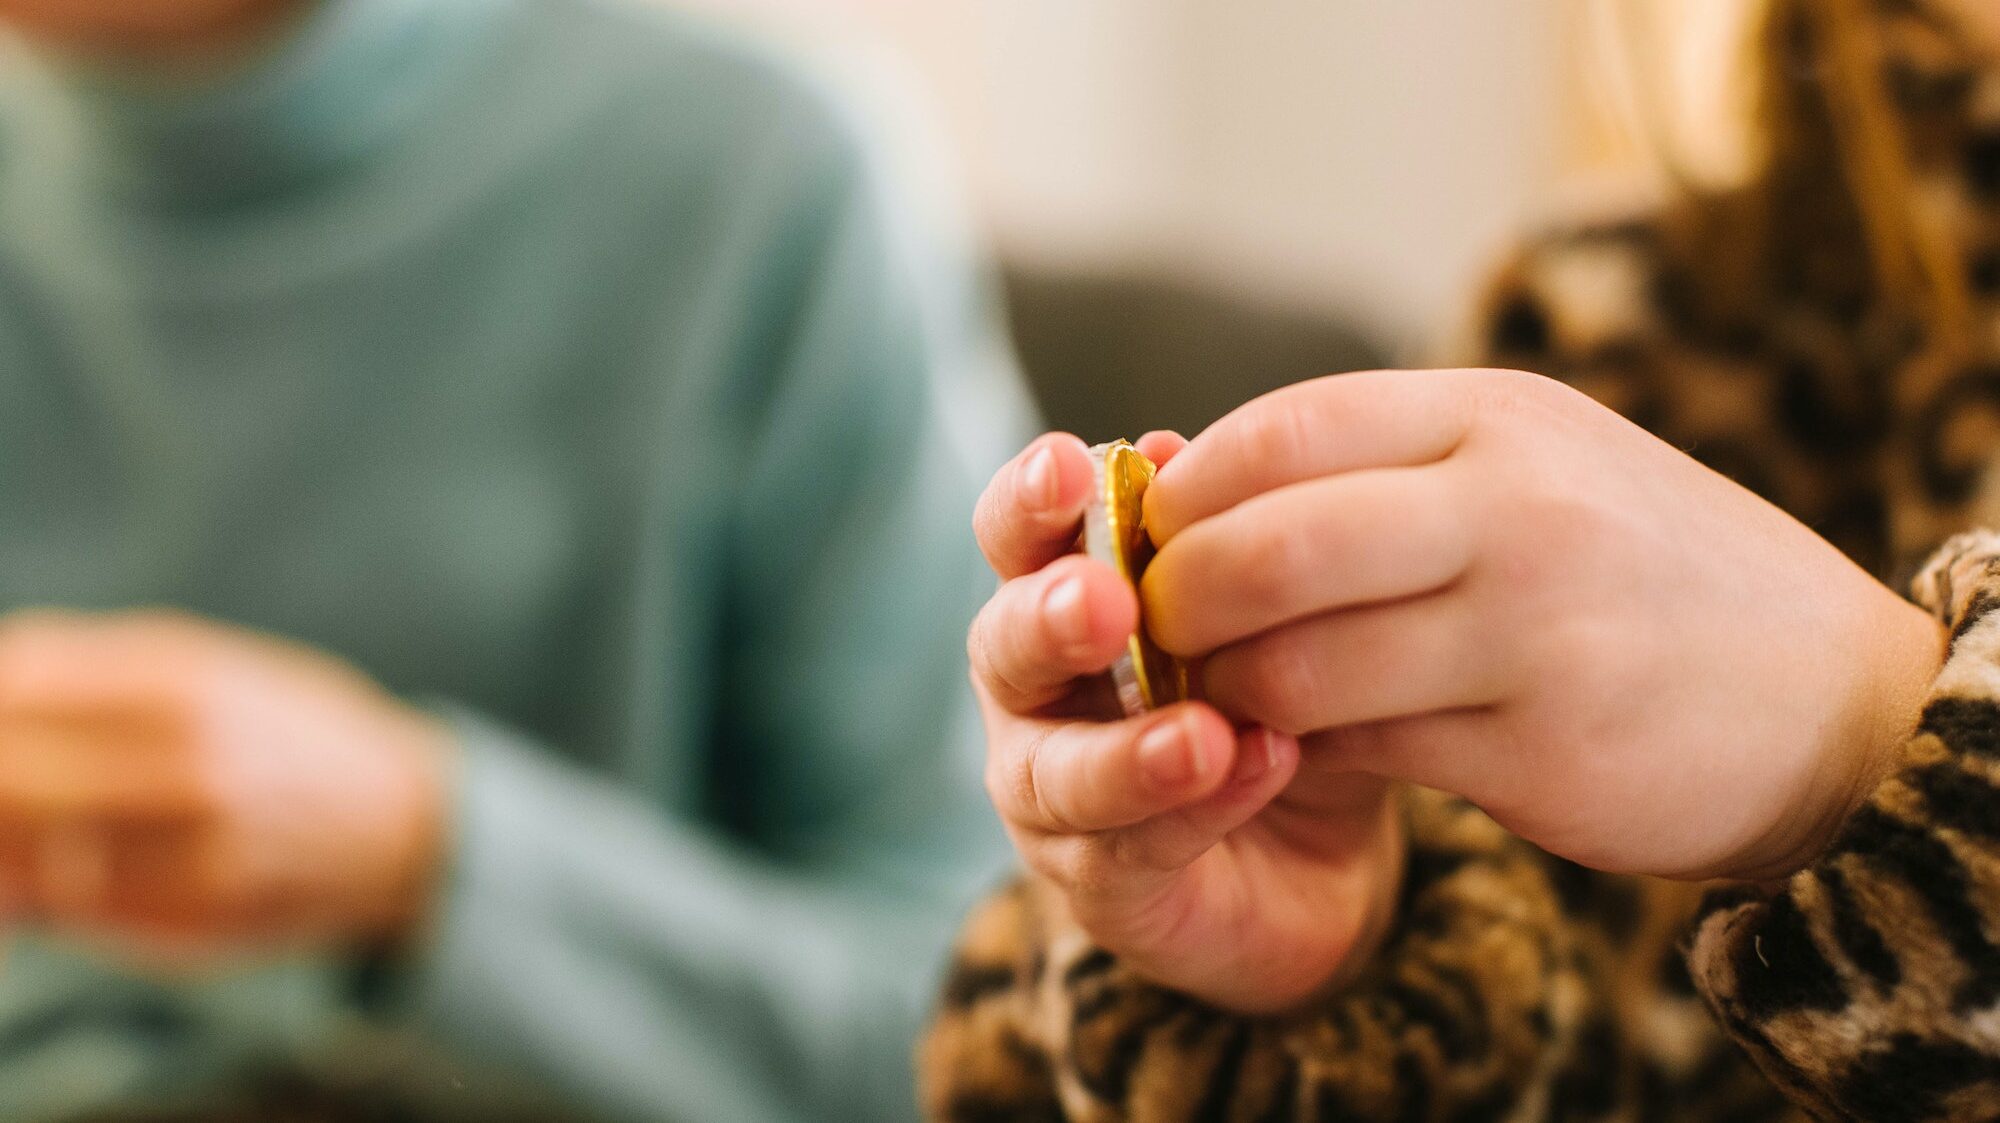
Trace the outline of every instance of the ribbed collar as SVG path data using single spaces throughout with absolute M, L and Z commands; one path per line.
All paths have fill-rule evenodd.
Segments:
M 498 0 L 318 0 L 313 8 L 256 56 L 202 77 L 138 71 L 25 50 L 18 80 L 0 86 L 0 112 L 15 126 L 0 161 L 29 160 L 11 172 L 56 172 L 72 189 L 97 190 L 166 205 L 221 204 L 282 189 L 335 171 L 395 138 L 426 111 L 426 97 L 468 38 L 461 23 Z

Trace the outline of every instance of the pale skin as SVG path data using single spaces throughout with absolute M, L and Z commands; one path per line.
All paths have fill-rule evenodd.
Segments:
M 1119 654 L 1138 616 L 1138 599 L 1129 585 L 1102 564 L 1070 554 L 1093 475 L 1086 449 L 1074 436 L 1054 435 L 1039 440 L 998 474 L 980 501 L 975 523 L 984 549 L 1005 582 L 971 628 L 970 657 L 989 735 L 988 788 L 1015 843 L 1031 867 L 1064 890 L 1078 919 L 1099 941 L 1164 982 L 1228 1005 L 1255 1010 L 1280 1008 L 1323 983 L 1348 949 L 1370 942 L 1389 922 L 1402 836 L 1383 782 L 1371 776 L 1301 773 L 1298 738 L 1267 729 L 1237 728 L 1208 704 L 1186 703 L 1126 721 L 1093 720 L 1108 708 L 1095 676 Z M 1138 445 L 1153 460 L 1171 462 L 1183 442 L 1170 434 L 1148 434 Z
M 1519 371 L 1368 372 L 1307 382 L 1251 402 L 1188 443 L 1155 434 L 1149 448 L 1169 455 L 1146 500 L 1159 551 L 1141 589 L 1150 629 L 1162 646 L 1201 663 L 1206 699 L 1171 713 L 1198 768 L 1176 785 L 1149 781 L 1141 736 L 1163 717 L 1109 723 L 1075 716 L 1076 684 L 1107 666 L 1138 605 L 1111 572 L 1065 553 L 1089 469 L 1079 441 L 1045 437 L 995 477 L 977 526 L 1004 584 L 974 628 L 975 678 L 986 700 L 994 797 L 1029 866 L 1064 892 L 1092 936 L 1163 983 L 1245 1012 L 1280 1010 L 1318 992 L 1364 954 L 1397 885 L 1399 841 L 1381 795 L 1391 779 L 1462 793 L 1526 839 L 1593 868 L 1683 878 L 1775 879 L 1809 862 L 1887 768 L 1943 658 L 1940 626 L 1784 513 L 1570 389 Z M 1254 783 L 1230 787 L 1228 772 L 1268 746 L 1277 762 Z

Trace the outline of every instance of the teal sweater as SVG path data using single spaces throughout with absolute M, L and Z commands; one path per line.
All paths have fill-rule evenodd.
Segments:
M 312 1065 L 379 1030 L 448 1054 L 446 1089 L 522 1077 L 608 1119 L 887 1121 L 912 1114 L 908 1052 L 955 915 L 998 871 L 1003 846 L 984 808 L 961 661 L 963 628 L 989 582 L 966 529 L 971 500 L 1023 419 L 961 249 L 926 198 L 900 192 L 880 143 L 801 69 L 678 16 L 608 0 L 333 0 L 251 68 L 201 88 L 141 89 L 137 78 L 7 58 L 0 81 L 0 608 L 174 606 L 308 641 L 355 663 L 404 696 L 452 715 L 463 740 L 449 876 L 426 940 L 383 978 L 336 960 L 248 964 L 202 979 L 153 979 L 40 934 L 19 932 L 0 972 L 0 1119 L 39 1120 L 121 1098 L 175 1097 L 271 1061 Z

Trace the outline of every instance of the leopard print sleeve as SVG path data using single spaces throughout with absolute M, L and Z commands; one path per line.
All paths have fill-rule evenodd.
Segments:
M 1753 1072 L 1747 1083 L 1680 974 L 1682 998 L 1629 1004 L 1622 999 L 1660 989 L 1660 964 L 1679 965 L 1672 942 L 1687 909 L 1649 903 L 1631 880 L 1602 878 L 1545 856 L 1456 799 L 1415 791 L 1406 803 L 1413 842 L 1397 928 L 1362 978 L 1319 1003 L 1287 1017 L 1241 1018 L 1147 983 L 1068 922 L 1057 894 L 1023 881 L 992 899 L 968 924 L 935 1024 L 919 1050 L 927 1117 L 940 1123 L 1008 1120 L 1153 1123 L 1634 1118 L 1641 1105 L 1677 1120 L 1785 1118 L 1782 1103 Z M 1669 953 L 1634 956 L 1636 946 Z
M 1287 1017 L 1243 1018 L 1147 983 L 1068 922 L 1057 894 L 1024 881 L 991 901 L 968 925 L 938 1021 L 921 1051 L 928 1116 L 937 1121 L 1028 1120 L 1153 1123 L 1208 1120 L 1421 1119 L 1469 1110 L 1498 1118 L 1531 1097 L 1549 1095 L 1567 1061 L 1578 1056 L 1595 1016 L 1589 963 L 1561 920 L 1559 896 L 1531 851 L 1471 809 L 1426 795 L 1409 801 L 1413 843 L 1398 927 L 1365 978 L 1312 1009 Z
M 1714 896 L 1692 937 L 1689 953 L 1693 978 L 1729 1032 L 1742 1042 L 1769 1076 L 1822 1118 L 1892 1123 L 1989 1118 L 2000 1091 L 2000 799 L 2000 612 L 2000 535 L 1982 531 L 1953 539 L 1916 580 L 1916 596 L 1952 629 L 1949 655 L 1916 731 L 1891 775 L 1881 783 L 1820 860 L 1770 894 L 1742 891 Z

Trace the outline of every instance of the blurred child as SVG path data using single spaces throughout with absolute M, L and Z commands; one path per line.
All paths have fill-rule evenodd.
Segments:
M 952 916 L 994 858 L 972 766 L 958 758 L 961 626 L 987 585 L 958 517 L 990 463 L 973 437 L 1017 416 L 962 247 L 927 202 L 898 191 L 881 144 L 799 68 L 676 15 L 602 0 L 0 0 L 22 40 L 0 75 L 0 654 L 0 895 L 15 941 L 0 979 L 0 1118 L 48 1119 L 113 1101 L 176 1101 L 273 1062 L 313 1068 L 357 1032 L 388 1031 L 464 1061 L 441 1070 L 470 1096 L 496 1071 L 611 1119 L 869 1120 L 910 1115 L 907 1047 Z

